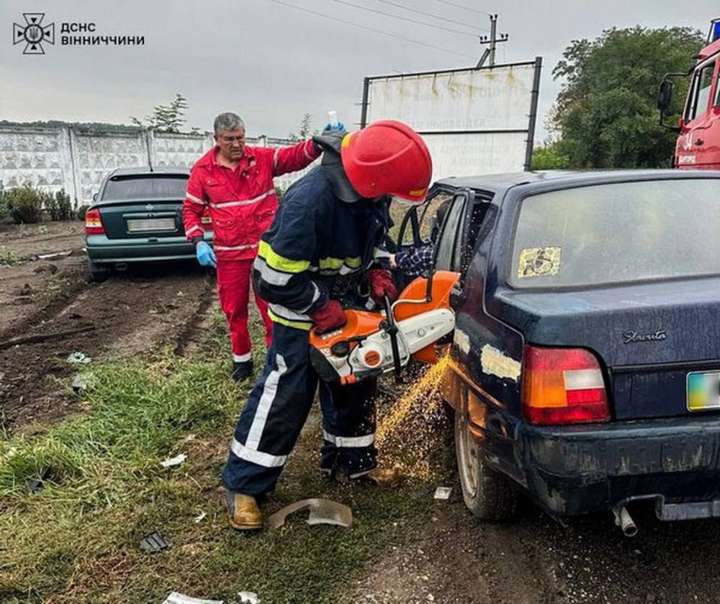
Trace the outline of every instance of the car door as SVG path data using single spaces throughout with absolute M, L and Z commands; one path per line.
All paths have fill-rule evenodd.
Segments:
M 677 143 L 677 162 L 679 168 L 707 168 L 714 167 L 720 160 L 720 90 L 717 83 L 718 77 L 718 62 L 716 57 L 710 59 L 696 68 L 692 80 L 682 120 L 682 130 Z

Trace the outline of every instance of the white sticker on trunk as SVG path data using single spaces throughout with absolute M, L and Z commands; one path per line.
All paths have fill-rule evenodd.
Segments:
M 481 355 L 481 365 L 484 373 L 498 377 L 502 379 L 510 379 L 517 382 L 521 372 L 521 363 L 506 355 L 501 351 L 487 344 L 482 348 Z

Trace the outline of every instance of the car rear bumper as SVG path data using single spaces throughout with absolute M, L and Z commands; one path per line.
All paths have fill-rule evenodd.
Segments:
M 519 424 L 517 432 L 517 452 L 530 494 L 552 512 L 568 515 L 610 509 L 636 499 L 654 499 L 658 505 L 658 515 L 671 519 L 678 517 L 705 517 L 720 514 L 720 416 L 706 416 L 627 422 L 599 425 L 542 428 Z
M 97 264 L 109 264 L 156 261 L 190 259 L 196 258 L 194 246 L 183 237 L 144 238 L 110 239 L 103 235 L 93 235 L 86 238 L 87 253 L 90 260 Z M 212 243 L 212 235 L 205 233 L 205 240 Z

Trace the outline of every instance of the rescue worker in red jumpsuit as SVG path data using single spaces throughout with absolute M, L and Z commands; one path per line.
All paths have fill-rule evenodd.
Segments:
M 390 195 L 396 195 L 414 204 L 424 201 L 432 171 L 431 157 L 421 137 L 411 127 L 391 119 L 372 123 L 365 129 L 342 136 L 335 134 L 315 138 L 325 149 L 321 164 L 288 188 L 271 228 L 262 236 L 253 270 L 254 284 L 269 303 L 270 315 L 274 323 L 273 338 L 262 373 L 257 379 L 239 418 L 223 475 L 230 525 L 238 530 L 256 530 L 262 528 L 262 515 L 256 499 L 272 491 L 302 428 L 318 390 L 323 421 L 323 442 L 319 467 L 327 476 L 346 475 L 352 480 L 366 480 L 382 485 L 394 485 L 399 477 L 395 470 L 376 467 L 374 379 L 343 386 L 320 381 L 311 363 L 308 336 L 311 327 L 319 334 L 336 330 L 346 323 L 343 307 L 370 308 L 398 295 L 384 258 L 388 254 L 383 250 L 390 221 L 388 209 Z
M 195 163 L 190 174 L 183 209 L 184 227 L 187 238 L 195 244 L 197 259 L 201 265 L 216 267 L 219 301 L 228 321 L 233 359 L 232 378 L 238 382 L 252 375 L 251 342 L 248 331 L 248 306 L 252 264 L 257 252 L 260 237 L 272 223 L 278 204 L 273 182 L 273 177 L 305 168 L 319 156 L 321 151 L 310 139 L 286 148 L 250 147 L 245 144 L 245 124 L 235 113 L 222 113 L 214 120 L 214 138 L 217 145 Z M 265 301 L 255 293 L 255 299 L 264 323 L 266 345 L 270 347 L 272 326 Z M 212 248 L 203 238 L 202 217 L 208 209 L 215 235 Z

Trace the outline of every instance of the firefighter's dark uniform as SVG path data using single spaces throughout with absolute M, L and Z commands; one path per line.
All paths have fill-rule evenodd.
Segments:
M 253 388 L 237 424 L 223 478 L 227 489 L 249 495 L 259 495 L 272 491 L 308 415 L 319 381 L 309 359 L 308 333 L 313 324 L 309 314 L 324 304 L 329 297 L 340 300 L 343 306 L 363 306 L 368 298 L 362 296 L 363 274 L 373 263 L 376 250 L 382 247 L 389 224 L 387 202 L 362 199 L 353 204 L 342 201 L 334 194 L 330 174 L 321 165 L 294 184 L 285 195 L 271 228 L 262 237 L 254 267 L 255 284 L 260 295 L 268 302 L 273 325 L 273 339 L 263 371 Z M 351 386 L 332 386 L 320 381 L 319 390 L 323 422 L 322 470 L 329 473 L 337 471 L 347 472 L 351 477 L 361 476 L 376 466 L 374 403 L 372 398 L 376 382 L 368 380 Z

